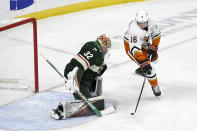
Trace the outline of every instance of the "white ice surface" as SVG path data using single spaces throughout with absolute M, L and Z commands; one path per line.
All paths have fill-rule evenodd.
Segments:
M 113 46 L 111 52 L 111 57 L 108 62 L 109 66 L 109 70 L 103 75 L 104 79 L 104 93 L 105 97 L 113 102 L 117 108 L 117 112 L 86 124 L 80 125 L 79 126 L 55 130 L 56 131 L 61 131 L 65 130 L 74 131 L 107 131 L 111 130 L 116 131 L 176 131 L 197 131 L 197 73 L 196 69 L 197 65 L 197 55 L 196 53 L 197 47 L 196 43 L 197 39 L 197 24 L 196 26 L 197 16 L 196 18 L 181 20 L 184 23 L 178 23 L 173 28 L 167 27 L 163 31 L 169 31 L 182 27 L 182 25 L 187 24 L 193 25 L 193 28 L 186 28 L 180 31 L 167 35 L 161 39 L 159 57 L 159 62 L 157 65 L 157 70 L 158 78 L 162 92 L 162 95 L 160 99 L 154 97 L 149 84 L 147 81 L 138 110 L 135 116 L 130 115 L 134 110 L 141 87 L 143 78 L 137 76 L 133 76 L 132 73 L 137 67 L 133 62 L 128 62 L 130 61 L 128 57 L 125 53 L 122 40 L 118 39 L 112 39 Z M 197 1 L 193 0 L 165 0 L 155 0 L 153 1 L 127 4 L 85 11 L 67 15 L 54 17 L 39 21 L 38 24 L 39 52 L 41 52 L 51 60 L 63 72 L 66 63 L 77 53 L 84 42 L 95 39 L 98 35 L 105 33 L 111 36 L 124 34 L 132 17 L 138 9 L 147 9 L 150 13 L 157 21 L 161 21 L 167 18 L 180 15 L 185 12 L 197 9 Z M 51 89 L 54 91 L 64 91 L 63 82 L 59 76 L 39 57 L 39 72 L 40 90 L 43 91 Z M 9 91 L 1 90 L 0 93 L 0 104 L 2 105 L 29 95 L 32 93 L 16 92 L 9 93 Z M 6 98 L 2 93 L 6 94 Z

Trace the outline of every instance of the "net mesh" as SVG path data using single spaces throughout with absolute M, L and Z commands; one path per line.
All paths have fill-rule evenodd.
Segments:
M 33 28 L 32 23 L 26 23 L 28 24 L 18 26 L 18 27 L 13 28 L 6 30 L 0 32 L 0 89 L 26 89 L 34 91 L 35 90 L 34 67 L 34 55 Z M 7 24 L 6 25 L 6 21 L 2 22 L 1 23 L 0 28 L 2 27 L 16 22 L 16 20 L 7 20 Z

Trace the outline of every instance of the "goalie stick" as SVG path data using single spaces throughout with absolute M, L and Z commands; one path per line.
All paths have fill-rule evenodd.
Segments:
M 87 106 L 98 116 L 103 116 L 111 113 L 115 111 L 116 109 L 113 104 L 112 106 L 111 106 L 106 109 L 105 109 L 101 111 L 100 111 L 85 97 L 80 91 L 76 91 L 73 93 L 76 93 L 82 100 L 83 101 L 84 101 Z M 63 78 L 66 84 L 67 80 L 58 70 L 49 60 L 50 59 L 48 59 L 42 54 L 39 55 L 55 70 L 61 77 L 62 78 Z

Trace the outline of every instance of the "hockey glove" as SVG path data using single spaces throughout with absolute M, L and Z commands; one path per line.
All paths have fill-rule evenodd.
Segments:
M 156 60 L 158 56 L 157 51 L 158 51 L 158 47 L 154 45 L 149 44 L 151 45 L 149 45 L 148 53 L 149 57 L 152 56 L 151 59 L 151 61 L 155 61 Z
M 141 63 L 141 68 L 144 73 L 150 75 L 152 70 L 152 68 L 150 64 L 150 61 L 148 59 L 144 59 L 146 60 L 143 60 L 139 63 Z
M 73 92 L 79 91 L 79 85 L 80 87 L 78 75 L 77 74 L 79 69 L 77 68 L 79 67 L 76 67 L 72 70 L 74 71 L 69 72 L 68 76 L 67 74 L 68 79 L 66 83 L 66 88 L 72 92 L 75 93 Z

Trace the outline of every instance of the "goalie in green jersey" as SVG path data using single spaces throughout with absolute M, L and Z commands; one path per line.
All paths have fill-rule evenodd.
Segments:
M 66 87 L 67 88 L 73 92 L 77 91 L 76 90 L 81 92 L 86 98 L 99 97 L 93 100 L 95 105 L 99 110 L 103 110 L 104 108 L 104 99 L 98 96 L 102 96 L 102 79 L 101 75 L 104 73 L 107 68 L 107 66 L 104 62 L 106 56 L 111 48 L 111 40 L 107 36 L 103 34 L 98 37 L 95 41 L 92 41 L 85 43 L 77 55 L 73 58 L 71 60 L 66 66 L 64 71 L 64 75 L 67 80 Z M 68 106 L 69 105 L 72 109 L 72 103 L 74 102 L 64 102 L 60 102 L 60 105 L 50 113 L 52 117 L 56 119 L 60 119 L 68 117 L 69 116 L 66 116 L 65 110 L 71 110 L 69 109 L 64 109 L 69 107 Z M 79 110 L 75 111 L 72 112 L 77 112 L 81 115 L 79 116 L 90 115 L 90 111 L 85 111 L 82 109 L 86 109 L 79 106 Z M 73 93 L 74 96 L 76 100 L 80 100 L 80 98 L 77 94 Z M 73 113 L 75 114 L 70 114 L 69 117 L 72 116 L 78 116 L 80 115 Z M 67 106 L 65 106 L 65 103 L 67 104 Z M 71 112 L 73 111 L 68 111 Z
M 82 94 L 88 98 L 91 98 L 91 92 L 97 91 L 97 95 L 101 95 L 101 89 L 97 89 L 102 87 L 97 87 L 96 82 L 97 84 L 99 80 L 102 80 L 102 78 L 99 78 L 105 71 L 107 69 L 107 65 L 104 62 L 105 55 L 108 53 L 111 47 L 111 42 L 109 38 L 105 35 L 101 35 L 94 41 L 87 42 L 81 49 L 77 55 L 72 59 L 71 59 L 70 63 L 67 64 L 64 71 L 64 75 L 68 80 L 73 77 L 72 74 L 70 76 L 70 72 L 72 72 L 74 68 L 77 67 L 78 69 L 76 73 L 77 73 L 77 80 L 78 82 L 76 88 L 79 88 L 79 90 Z M 69 89 L 74 90 L 76 90 L 71 88 L 73 88 L 73 84 L 70 84 L 69 81 L 67 85 Z M 80 99 L 75 93 L 74 95 L 75 99 Z

